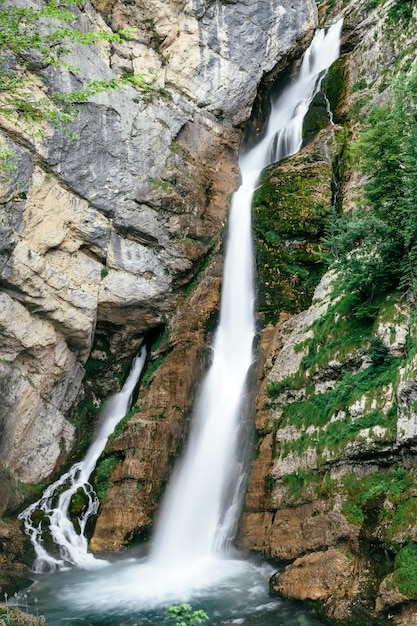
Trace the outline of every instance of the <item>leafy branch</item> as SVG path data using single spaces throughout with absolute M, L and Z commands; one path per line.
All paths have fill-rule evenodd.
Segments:
M 139 90 L 145 98 L 151 96 L 154 92 L 155 75 L 149 74 L 127 75 L 106 81 L 102 80 L 86 81 L 81 89 L 65 93 L 54 93 L 48 98 L 44 97 L 36 79 L 27 77 L 27 69 L 51 66 L 62 67 L 75 74 L 81 70 L 64 61 L 63 55 L 70 53 L 74 44 L 91 45 L 102 41 L 119 42 L 134 35 L 132 29 L 124 29 L 117 32 L 82 32 L 73 26 L 77 16 L 67 6 L 75 4 L 69 0 L 46 0 L 40 8 L 16 6 L 4 0 L 0 0 L 0 103 L 2 114 L 18 128 L 23 128 L 39 134 L 39 129 L 34 131 L 33 124 L 50 123 L 54 125 L 61 125 L 67 132 L 67 126 L 80 111 L 76 105 L 87 102 L 93 95 L 115 89 L 125 89 L 129 84 Z M 0 157 L 0 171 L 5 171 L 4 167 L 5 157 Z
M 186 603 L 181 603 L 183 604 L 170 606 L 166 612 L 166 617 L 175 620 L 175 626 L 197 626 L 208 620 L 209 618 L 206 612 L 202 610 L 194 610 L 190 604 Z

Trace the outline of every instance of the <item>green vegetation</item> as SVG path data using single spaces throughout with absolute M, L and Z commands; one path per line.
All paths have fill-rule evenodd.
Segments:
M 332 212 L 334 177 L 340 178 L 346 137 L 343 130 L 335 129 L 331 145 L 311 144 L 309 155 L 294 156 L 280 164 L 272 165 L 263 172 L 260 179 L 260 186 L 253 196 L 253 224 L 258 282 L 257 307 L 263 323 L 276 322 L 281 312 L 297 313 L 310 305 L 313 293 L 326 268 L 322 252 L 321 239 Z M 339 59 L 330 69 L 322 84 L 322 90 L 313 101 L 303 123 L 303 143 L 307 145 L 329 122 L 328 104 L 335 113 L 335 120 L 338 121 L 338 107 L 344 83 L 345 59 Z M 334 163 L 329 163 L 329 154 L 333 155 Z
M 34 501 L 38 499 L 42 494 L 46 487 L 45 483 L 26 483 L 19 481 L 18 484 L 18 489 L 20 493 L 24 496 L 25 500 Z M 1 465 L 1 469 L 4 471 L 8 470 Z
M 379 324 L 390 325 L 393 333 L 401 315 L 395 305 L 404 290 L 416 299 L 417 279 L 417 211 L 414 199 L 417 188 L 417 128 L 413 104 L 417 95 L 417 71 L 415 70 L 401 83 L 395 85 L 392 101 L 381 107 L 374 107 L 354 149 L 356 166 L 368 176 L 362 207 L 351 214 L 338 217 L 335 213 L 325 227 L 323 242 L 329 264 L 337 272 L 333 290 L 333 302 L 324 314 L 311 326 L 312 335 L 297 348 L 304 351 L 300 370 L 283 380 L 268 385 L 267 392 L 272 401 L 279 398 L 282 414 L 278 421 L 279 427 L 294 426 L 300 435 L 277 446 L 276 454 L 282 458 L 291 453 L 301 454 L 311 447 L 317 452 L 319 465 L 343 451 L 348 442 L 366 438 L 373 447 L 396 439 L 397 409 L 394 390 L 397 386 L 400 368 L 406 366 L 415 352 L 411 327 L 402 357 L 393 358 L 384 342 L 377 335 Z M 338 381 L 328 390 L 316 392 L 315 382 L 327 369 L 329 378 Z M 304 389 L 304 394 L 295 401 L 286 402 L 294 389 Z M 349 409 L 356 403 L 361 407 L 358 416 Z
M 302 496 L 308 494 L 320 496 L 327 495 L 333 495 L 335 485 L 335 481 L 331 479 L 329 472 L 322 473 L 312 470 L 298 469 L 282 477 L 282 484 L 286 487 L 288 496 L 290 503 L 294 504 L 298 502 Z
M 337 216 L 336 212 L 330 212 L 331 218 L 324 226 L 326 232 L 321 244 L 327 252 L 327 261 L 337 272 L 332 303 L 325 314 L 311 326 L 312 336 L 297 347 L 305 352 L 299 371 L 285 379 L 269 385 L 266 391 L 272 400 L 279 399 L 282 414 L 277 423 L 280 427 L 295 426 L 300 432 L 299 437 L 283 443 L 275 452 L 283 458 L 291 452 L 300 454 L 310 447 L 317 451 L 319 465 L 333 455 L 341 453 L 348 442 L 362 438 L 361 430 L 367 429 L 373 446 L 395 439 L 396 432 L 397 409 L 394 395 L 400 368 L 406 366 L 415 351 L 410 330 L 403 357 L 392 358 L 386 345 L 376 334 L 379 324 L 390 325 L 395 338 L 395 324 L 401 321 L 397 303 L 403 290 L 416 297 L 417 225 L 414 197 L 417 185 L 416 166 L 416 127 L 413 103 L 417 94 L 417 74 L 416 70 L 395 86 L 392 101 L 381 107 L 374 107 L 353 151 L 354 161 L 361 172 L 368 176 L 363 203 L 350 215 Z M 406 500 L 394 515 L 388 536 L 392 536 L 414 509 L 414 502 Z M 316 393 L 314 381 L 326 368 L 333 368 L 332 378 L 338 381 L 330 390 Z M 313 481 L 312 476 L 303 476 L 299 473 L 288 478 L 288 490 L 294 496 Z M 345 508 L 346 516 L 360 524 L 364 521 L 364 512 L 357 502 L 349 500 Z M 295 401 L 285 401 L 294 389 L 304 389 L 304 397 Z M 348 409 L 358 400 L 362 404 L 359 416 L 353 419 Z M 270 240 L 279 239 L 276 229 L 263 228 Z M 366 88 L 365 84 L 359 81 L 357 89 Z M 290 232 L 291 222 L 283 227 Z
M 412 496 L 399 505 L 393 517 L 387 532 L 387 538 L 388 542 L 392 542 L 394 538 L 408 529 L 415 525 L 417 518 L 417 498 Z M 407 496 L 410 496 L 409 492 Z
M 322 275 L 325 266 L 320 261 L 319 238 L 328 217 L 331 201 L 330 181 L 332 176 L 331 167 L 323 162 L 309 165 L 308 171 L 295 167 L 272 166 L 263 173 L 260 187 L 254 197 L 253 227 L 256 246 L 256 264 L 259 290 L 257 303 L 258 309 L 263 316 L 266 323 L 276 321 L 281 310 L 296 313 L 310 305 L 313 292 Z
M 114 439 L 121 435 L 124 430 L 125 426 L 130 419 L 139 412 L 138 408 L 135 403 L 122 419 L 118 423 L 115 428 L 113 432 L 109 435 L 109 439 Z
M 411 19 L 413 11 L 413 7 L 415 6 L 415 0 L 396 0 L 390 7 L 388 11 L 387 18 L 387 23 L 406 22 Z
M 299 469 L 283 477 L 282 482 L 287 490 L 287 503 L 294 505 L 305 499 L 320 496 L 333 499 L 336 493 L 344 496 L 342 511 L 348 522 L 362 529 L 361 534 L 366 537 L 368 528 L 373 529 L 377 523 L 380 530 L 380 537 L 383 547 L 397 555 L 395 562 L 396 568 L 393 579 L 393 584 L 399 587 L 403 594 L 416 596 L 416 588 L 406 587 L 407 575 L 405 561 L 400 559 L 404 553 L 414 560 L 417 551 L 415 528 L 417 513 L 417 499 L 414 494 L 417 486 L 417 477 L 414 470 L 409 471 L 399 468 L 375 471 L 364 476 L 359 476 L 352 472 L 341 477 L 332 479 L 329 471 L 305 470 Z M 413 576 L 412 571 L 414 566 L 411 566 L 409 578 L 411 586 Z M 400 564 L 403 569 L 397 572 Z
M 65 55 L 71 52 L 73 44 L 83 44 L 90 45 L 103 40 L 117 42 L 132 35 L 131 30 L 121 30 L 117 33 L 101 32 L 83 32 L 72 26 L 77 15 L 67 7 L 75 3 L 68 0 L 48 0 L 40 7 L 31 6 L 23 7 L 4 0 L 0 0 L 0 95 L 3 114 L 17 127 L 39 134 L 44 121 L 66 128 L 78 112 L 75 105 L 86 101 L 96 94 L 104 91 L 123 88 L 127 84 L 135 85 L 146 97 L 153 88 L 154 77 L 146 74 L 124 76 L 106 81 L 97 80 L 85 81 L 82 89 L 66 93 L 58 93 L 48 94 L 48 99 L 42 94 L 40 81 L 33 75 L 29 77 L 26 70 L 38 72 L 40 67 L 55 66 L 64 67 L 74 74 L 80 72 L 77 68 L 70 65 L 65 61 Z M 0 153 L 0 171 L 7 174 L 13 166 L 9 160 L 14 156 L 2 145 Z
M 353 473 L 346 475 L 343 480 L 344 487 L 348 494 L 350 501 L 354 503 L 363 510 L 369 503 L 381 498 L 388 498 L 392 504 L 398 504 L 403 498 L 403 494 L 413 486 L 414 482 L 414 477 L 401 468 L 387 473 L 373 473 L 363 477 L 358 477 Z
M 168 193 L 175 189 L 175 186 L 171 181 L 162 179 L 155 178 L 151 178 L 147 180 L 150 183 L 156 188 L 162 189 L 165 193 Z
M 395 566 L 396 568 L 391 578 L 393 585 L 397 587 L 401 593 L 407 596 L 417 598 L 417 544 L 411 544 L 404 547 L 396 554 L 395 561 Z
M 6 175 L 10 175 L 16 170 L 16 166 L 12 163 L 12 159 L 16 156 L 9 148 L 5 147 L 0 148 L 0 172 Z
M 327 228 L 324 244 L 330 252 L 332 266 L 339 272 L 338 289 L 354 294 L 353 310 L 356 317 L 374 317 L 378 308 L 378 300 L 385 296 L 394 288 L 408 290 L 415 299 L 417 290 L 417 208 L 415 201 L 417 186 L 417 126 L 415 122 L 415 103 L 417 96 L 417 72 L 415 68 L 409 75 L 398 80 L 393 90 L 393 97 L 387 104 L 373 108 L 353 150 L 356 165 L 362 173 L 368 176 L 362 206 L 347 216 L 335 217 L 333 222 Z
M 312 335 L 297 348 L 306 352 L 302 360 L 300 369 L 294 374 L 267 386 L 267 393 L 273 402 L 278 402 L 281 414 L 274 427 L 292 427 L 298 431 L 298 436 L 276 444 L 275 455 L 284 458 L 292 453 L 300 455 L 310 448 L 316 451 L 318 467 L 325 467 L 328 460 L 341 455 L 349 442 L 361 441 L 375 449 L 395 440 L 398 419 L 395 392 L 398 382 L 400 370 L 409 362 L 406 354 L 393 358 L 380 338 L 374 334 L 381 320 L 385 322 L 393 312 L 391 299 L 379 304 L 378 320 L 357 320 L 352 312 L 352 295 L 337 299 L 311 327 Z M 314 381 L 317 376 L 319 381 L 323 376 L 336 380 L 327 390 L 316 389 Z M 302 396 L 295 399 L 293 390 L 304 390 Z
M 99 499 L 102 501 L 106 494 L 107 490 L 111 483 L 111 477 L 117 465 L 121 462 L 122 458 L 116 452 L 100 459 L 96 467 L 94 474 L 94 488 Z
M 371 105 L 370 85 L 361 71 L 352 90 L 357 101 L 349 113 L 358 133 L 354 144 L 338 155 L 366 179 L 362 197 L 353 211 L 340 215 L 337 207 L 329 209 L 312 241 L 317 247 L 318 265 L 324 262 L 333 270 L 335 277 L 327 311 L 312 324 L 295 350 L 302 357 L 299 371 L 267 386 L 272 411 L 260 433 L 272 433 L 273 472 L 264 479 L 264 500 L 274 510 L 278 501 L 290 507 L 323 497 L 336 514 L 341 512 L 350 524 L 356 525 L 360 544 L 349 548 L 371 559 L 375 587 L 390 572 L 387 582 L 409 597 L 417 598 L 417 471 L 407 464 L 412 454 L 396 435 L 398 417 L 405 421 L 416 410 L 417 402 L 405 408 L 403 392 L 398 393 L 399 384 L 416 376 L 415 306 L 417 295 L 417 131 L 415 104 L 417 100 L 417 69 L 408 62 L 412 55 L 408 49 L 407 56 L 397 62 L 378 92 L 387 89 L 382 107 Z M 296 208 L 299 197 L 311 207 L 313 203 L 305 192 L 306 181 L 292 187 L 286 179 L 292 162 L 270 171 L 256 205 L 260 227 L 258 254 L 273 280 L 270 319 L 286 306 L 280 281 L 285 270 L 278 252 L 273 256 L 274 247 L 293 245 L 302 227 L 310 235 L 313 221 L 311 212 L 305 225 L 306 213 Z M 388 18 L 390 24 L 409 20 L 415 2 L 393 0 Z M 300 467 L 278 480 L 274 476 L 294 466 Z M 368 0 L 368 9 L 382 5 L 381 0 Z M 400 72 L 392 87 L 389 78 L 394 70 Z M 287 198 L 288 207 L 280 200 L 280 187 Z M 395 556 L 395 564 L 385 558 L 384 552 Z M 270 277 L 260 268 L 260 282 Z M 401 333 L 408 333 L 405 345 L 401 343 Z M 381 553 L 382 569 L 375 553 Z M 358 112 L 363 129 L 358 131 Z M 293 305 L 297 301 L 291 293 L 289 299 Z M 273 437 L 276 429 L 281 429 L 278 438 Z M 398 452 L 398 466 L 392 460 Z M 355 471 L 348 471 L 350 461 Z
M 169 607 L 166 612 L 166 618 L 170 620 L 174 620 L 174 626 L 196 626 L 208 620 L 209 618 L 205 611 L 201 610 L 194 610 L 190 604 L 186 603 L 182 603 L 182 604 Z

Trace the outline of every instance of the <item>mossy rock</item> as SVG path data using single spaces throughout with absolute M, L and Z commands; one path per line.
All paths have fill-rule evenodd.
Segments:
M 344 116 L 343 112 L 344 108 L 344 101 L 346 98 L 346 91 L 348 82 L 345 75 L 346 71 L 346 57 L 341 57 L 332 64 L 322 82 L 321 88 L 327 99 L 333 114 L 333 120 L 335 124 L 340 124 L 344 122 Z
M 112 475 L 117 465 L 123 461 L 125 455 L 115 452 L 100 459 L 95 469 L 93 482 L 96 493 L 101 502 L 105 497 L 107 490 L 112 484 Z
M 331 209 L 332 193 L 331 189 L 332 171 L 331 165 L 323 160 L 317 145 L 309 153 L 307 159 L 298 157 L 266 169 L 261 178 L 261 185 L 254 197 L 253 226 L 256 251 L 256 265 L 258 280 L 258 311 L 266 323 L 276 321 L 281 311 L 296 313 L 308 307 L 314 290 L 320 279 L 324 270 L 321 260 L 320 238 Z
M 332 121 L 337 124 L 343 122 L 342 108 L 346 89 L 345 85 L 346 83 L 344 76 L 345 72 L 345 59 L 340 57 L 331 67 L 322 82 L 320 90 L 313 99 L 303 122 L 303 145 L 307 145 L 317 134 L 321 130 L 327 127 L 332 116 Z
M 308 111 L 304 119 L 302 135 L 304 145 L 308 144 L 316 135 L 321 130 L 325 128 L 329 124 L 330 114 L 328 109 L 329 105 L 325 95 L 322 91 L 319 91 L 313 99 L 311 103 Z
M 394 565 L 395 568 L 393 573 L 389 578 L 388 586 L 392 589 L 396 589 L 405 596 L 410 599 L 417 599 L 417 546 L 415 543 L 411 543 L 403 548 L 396 554 Z
M 79 517 L 87 507 L 89 503 L 88 497 L 83 488 L 80 487 L 72 497 L 70 505 L 70 514 L 71 518 L 75 517 Z

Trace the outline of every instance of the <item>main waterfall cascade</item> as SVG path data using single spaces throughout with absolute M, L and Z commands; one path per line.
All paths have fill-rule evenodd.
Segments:
M 233 536 L 234 517 L 225 515 L 228 506 L 238 513 L 239 507 L 234 506 L 234 496 L 225 504 L 225 494 L 230 480 L 236 480 L 233 470 L 239 466 L 238 426 L 246 378 L 252 359 L 252 345 L 254 334 L 254 293 L 252 269 L 251 207 L 253 194 L 261 171 L 268 165 L 296 153 L 301 148 L 303 121 L 313 98 L 320 88 L 322 79 L 328 67 L 338 58 L 341 27 L 340 22 L 330 28 L 327 34 L 322 30 L 318 31 L 304 58 L 298 78 L 273 105 L 265 135 L 257 145 L 240 158 L 241 186 L 233 197 L 229 220 L 229 227 L 221 301 L 220 319 L 213 346 L 213 361 L 203 386 L 190 439 L 185 456 L 170 486 L 154 538 L 151 558 L 161 562 L 195 561 L 208 557 L 225 549 L 223 538 Z
M 140 612 L 140 623 L 159 623 L 160 617 L 153 622 L 148 613 L 156 607 L 187 601 L 210 608 L 209 596 L 215 597 L 214 612 L 221 619 L 239 616 L 245 607 L 259 616 L 262 611 L 276 610 L 282 601 L 268 599 L 267 580 L 273 570 L 267 565 L 259 565 L 233 557 L 227 549 L 236 526 L 240 508 L 239 501 L 243 476 L 235 470 L 242 466 L 239 441 L 239 425 L 244 403 L 246 377 L 252 361 L 252 346 L 255 329 L 253 308 L 254 298 L 251 228 L 251 203 L 260 173 L 268 165 L 297 152 L 301 146 L 303 119 L 328 67 L 338 58 L 342 24 L 341 20 L 327 31 L 318 30 L 304 57 L 299 75 L 272 105 L 271 115 L 262 139 L 240 158 L 242 184 L 232 198 L 221 300 L 220 322 L 214 337 L 212 363 L 202 386 L 185 455 L 175 471 L 165 497 L 147 558 L 143 560 L 132 558 L 81 574 L 63 573 L 66 583 L 59 591 L 61 605 L 54 615 L 51 610 L 48 626 L 61 624 L 61 611 L 84 623 L 86 614 L 90 624 L 136 624 Z M 293 613 L 289 617 L 281 612 L 286 624 L 321 624 L 315 617 Z M 49 586 L 43 576 L 45 606 L 54 597 L 53 582 Z M 92 569 L 98 562 L 93 559 L 78 564 Z M 30 511 L 25 517 L 29 533 L 37 532 L 30 525 Z M 103 614 L 113 615 L 110 622 L 105 621 Z M 66 531 L 62 531 L 62 544 L 65 544 Z

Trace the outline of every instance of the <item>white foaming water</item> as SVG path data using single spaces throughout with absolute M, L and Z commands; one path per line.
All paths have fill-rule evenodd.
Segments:
M 104 566 L 106 561 L 95 558 L 88 550 L 88 543 L 84 533 L 86 523 L 91 515 L 97 513 L 99 501 L 92 487 L 88 481 L 105 446 L 109 436 L 114 430 L 119 421 L 124 417 L 130 406 L 132 393 L 142 371 L 146 357 L 146 350 L 143 346 L 140 353 L 134 360 L 129 375 L 121 391 L 110 398 L 105 404 L 100 414 L 100 426 L 96 437 L 83 460 L 75 464 L 55 482 L 48 487 L 40 499 L 22 512 L 18 517 L 24 521 L 25 531 L 33 543 L 36 555 L 33 570 L 37 573 L 74 566 L 87 569 Z M 87 505 L 78 520 L 79 532 L 75 529 L 68 515 L 71 499 L 78 489 L 82 489 L 87 499 Z M 42 536 L 45 530 L 41 523 L 48 519 L 50 537 L 59 548 L 60 558 L 53 556 L 44 548 Z M 41 521 L 36 525 L 32 518 L 34 512 L 39 519 L 39 510 L 43 513 Z
M 240 617 L 236 607 L 245 605 L 248 613 L 267 610 L 270 604 L 276 608 L 278 601 L 270 602 L 267 581 L 273 569 L 266 565 L 257 566 L 249 562 L 230 557 L 227 550 L 239 516 L 241 487 L 245 477 L 235 469 L 242 464 L 239 454 L 239 424 L 244 402 L 246 376 L 252 361 L 252 345 L 254 333 L 253 303 L 254 299 L 251 232 L 251 203 L 259 175 L 264 167 L 296 152 L 302 145 L 302 122 L 311 100 L 319 89 L 325 71 L 338 56 L 342 21 L 327 31 L 318 31 L 304 58 L 299 77 L 287 88 L 273 105 L 267 128 L 262 140 L 240 159 L 242 185 L 234 195 L 231 208 L 222 293 L 220 320 L 213 344 L 213 361 L 202 387 L 185 455 L 175 472 L 162 507 L 148 559 L 141 561 L 133 559 L 109 565 L 105 570 L 83 573 L 78 577 L 67 571 L 59 593 L 62 604 L 70 614 L 70 607 L 85 617 L 87 611 L 124 616 L 179 602 L 192 601 L 200 607 L 209 596 L 215 598 L 215 610 L 225 603 L 229 607 L 222 615 Z M 288 624 L 318 624 L 313 618 L 289 618 Z M 86 623 L 137 623 L 137 617 L 132 617 L 133 622 L 115 619 L 110 622 L 91 621 Z M 48 618 L 48 625 L 61 624 L 59 614 L 56 620 Z

